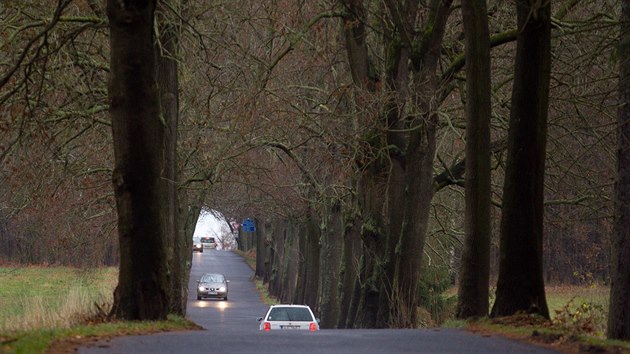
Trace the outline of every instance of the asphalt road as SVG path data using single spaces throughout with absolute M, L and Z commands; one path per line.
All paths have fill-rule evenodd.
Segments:
M 79 349 L 79 354 L 120 353 L 336 353 L 556 353 L 547 349 L 495 336 L 484 336 L 457 329 L 393 330 L 321 330 L 317 332 L 297 331 L 260 332 L 256 318 L 263 316 L 267 308 L 261 301 L 250 278 L 254 274 L 241 257 L 231 252 L 207 250 L 203 253 L 194 253 L 190 282 L 187 317 L 202 326 L 205 330 L 162 333 L 151 335 L 120 337 L 112 340 L 102 341 Z M 224 273 L 229 280 L 229 301 L 209 299 L 197 301 L 195 289 L 196 281 L 205 272 Z

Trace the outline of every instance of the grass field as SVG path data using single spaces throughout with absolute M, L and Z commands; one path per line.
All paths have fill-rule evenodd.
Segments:
M 610 288 L 606 286 L 593 285 L 591 286 L 546 286 L 546 296 L 551 318 L 555 323 L 565 327 L 569 330 L 586 332 L 593 336 L 604 337 L 607 326 L 608 305 Z
M 91 342 L 93 338 L 152 333 L 176 330 L 190 330 L 201 329 L 198 325 L 179 316 L 169 315 L 166 321 L 115 321 L 111 322 L 89 321 L 94 315 L 107 313 L 111 308 L 113 292 L 117 282 L 117 268 L 80 269 L 62 267 L 0 267 L 0 353 L 44 353 L 49 351 L 62 353 L 73 352 L 80 345 Z
M 103 268 L 86 270 L 63 267 L 0 267 L 0 332 L 25 331 L 52 328 L 69 328 L 97 312 L 96 304 L 104 311 L 108 311 L 111 305 L 113 291 L 117 281 L 117 268 Z M 605 333 L 609 292 L 609 288 L 602 286 L 546 286 L 546 292 L 551 318 L 570 329 L 587 326 L 591 331 L 591 335 L 601 336 Z M 265 293 L 263 283 L 256 284 L 261 293 Z M 456 288 L 448 290 L 456 295 Z M 274 303 L 270 298 L 265 302 Z
M 0 267 L 0 332 L 32 330 L 46 328 L 65 328 L 76 324 L 79 320 L 97 312 L 97 305 L 101 307 L 104 311 L 108 311 L 111 305 L 113 291 L 117 281 L 117 268 L 81 269 L 62 267 Z
M 607 307 L 610 293 L 610 287 L 594 285 L 592 286 L 548 286 L 545 288 L 546 292 L 547 300 L 550 311 L 558 310 L 571 301 L 575 303 L 589 302 L 595 304 Z

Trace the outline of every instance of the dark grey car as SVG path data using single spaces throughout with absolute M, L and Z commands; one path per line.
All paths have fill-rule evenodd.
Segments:
M 197 300 L 201 300 L 204 298 L 221 298 L 224 300 L 228 300 L 228 286 L 229 280 L 227 280 L 223 274 L 215 273 L 205 273 L 197 283 Z

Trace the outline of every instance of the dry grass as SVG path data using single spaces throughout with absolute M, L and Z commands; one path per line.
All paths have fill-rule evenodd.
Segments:
M 0 290 L 0 332 L 29 331 L 50 328 L 68 328 L 100 313 L 109 311 L 112 301 L 112 294 L 117 281 L 117 270 L 113 268 L 83 270 L 61 267 L 26 267 L 22 268 L 0 268 L 0 282 L 2 286 Z

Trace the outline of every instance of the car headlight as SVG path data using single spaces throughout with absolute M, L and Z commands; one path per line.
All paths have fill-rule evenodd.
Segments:
M 199 286 L 198 289 L 199 291 L 203 291 L 205 288 L 203 286 Z
M 226 291 L 226 287 L 223 286 L 219 288 L 220 293 L 221 292 L 225 292 Z

